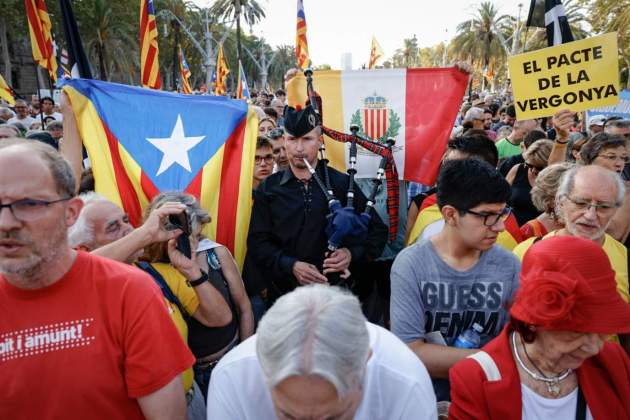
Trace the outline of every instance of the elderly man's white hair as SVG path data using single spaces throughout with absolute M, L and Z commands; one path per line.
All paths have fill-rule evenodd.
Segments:
M 79 195 L 79 198 L 83 201 L 84 205 L 75 223 L 68 229 L 68 242 L 70 247 L 75 248 L 81 246 L 90 246 L 94 240 L 94 226 L 88 219 L 84 210 L 90 203 L 101 202 L 110 202 L 106 198 L 93 192 L 87 192 Z
M 318 375 L 327 380 L 336 388 L 339 399 L 362 383 L 369 353 L 369 335 L 358 299 L 349 293 L 338 288 L 324 285 L 311 285 L 301 287 L 277 300 L 261 321 L 257 333 L 257 355 L 268 385 L 273 388 L 287 378 L 297 375 Z

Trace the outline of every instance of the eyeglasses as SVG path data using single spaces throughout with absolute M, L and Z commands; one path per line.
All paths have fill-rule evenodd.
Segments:
M 619 160 L 625 163 L 626 163 L 630 162 L 630 157 L 628 156 L 624 156 L 608 154 L 606 155 L 601 155 L 597 156 L 611 161 L 615 161 Z
M 67 197 L 51 201 L 32 199 L 27 198 L 15 201 L 11 203 L 4 204 L 0 204 L 0 214 L 3 208 L 9 208 L 15 218 L 22 221 L 31 221 L 36 220 L 44 209 L 53 204 L 69 200 L 73 197 Z
M 269 165 L 273 163 L 273 156 L 271 155 L 266 155 L 264 156 L 255 156 L 255 163 L 256 165 L 260 165 L 263 161 L 267 164 Z
M 494 226 L 500 221 L 505 222 L 511 213 L 512 209 L 508 206 L 504 207 L 500 213 L 477 212 L 470 210 L 459 210 L 462 212 L 471 214 L 483 218 L 483 224 L 488 227 Z
M 526 169 L 533 169 L 531 170 L 535 173 L 538 173 L 542 171 L 542 170 L 546 168 L 543 166 L 536 166 L 532 164 L 526 162 L 523 164 Z
M 594 208 L 598 215 L 602 215 L 607 214 L 620 206 L 615 203 L 609 203 L 605 202 L 599 203 L 589 201 L 585 199 L 580 198 L 576 198 L 566 195 L 565 197 L 574 205 L 577 210 L 586 212 L 590 210 L 590 208 Z

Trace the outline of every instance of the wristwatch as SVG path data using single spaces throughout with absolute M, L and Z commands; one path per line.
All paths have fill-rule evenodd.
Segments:
M 205 271 L 201 270 L 202 275 L 199 279 L 193 280 L 192 281 L 186 280 L 187 285 L 190 287 L 196 287 L 204 283 L 209 280 L 209 275 Z

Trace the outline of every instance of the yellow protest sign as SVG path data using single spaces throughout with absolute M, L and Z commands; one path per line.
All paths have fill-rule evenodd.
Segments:
M 550 116 L 560 109 L 568 109 L 578 111 L 604 106 L 614 105 L 619 102 L 617 37 L 615 32 L 509 57 L 508 60 L 517 117 L 520 120 Z

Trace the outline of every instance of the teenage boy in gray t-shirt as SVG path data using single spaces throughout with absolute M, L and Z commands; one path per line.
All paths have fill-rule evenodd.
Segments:
M 438 380 L 448 378 L 448 371 L 455 363 L 476 351 L 452 347 L 458 335 L 476 323 L 482 326 L 481 346 L 498 335 L 506 323 L 508 314 L 506 307 L 518 286 L 519 261 L 513 254 L 495 244 L 497 235 L 505 229 L 504 222 L 511 210 L 506 205 L 511 187 L 494 167 L 477 159 L 445 161 L 440 171 L 437 187 L 437 202 L 445 222 L 444 230 L 430 238 L 419 242 L 405 249 L 397 256 L 391 271 L 391 331 L 405 342 L 424 363 L 434 381 L 438 401 L 449 399 L 447 382 Z M 438 344 L 442 339 L 449 347 Z

